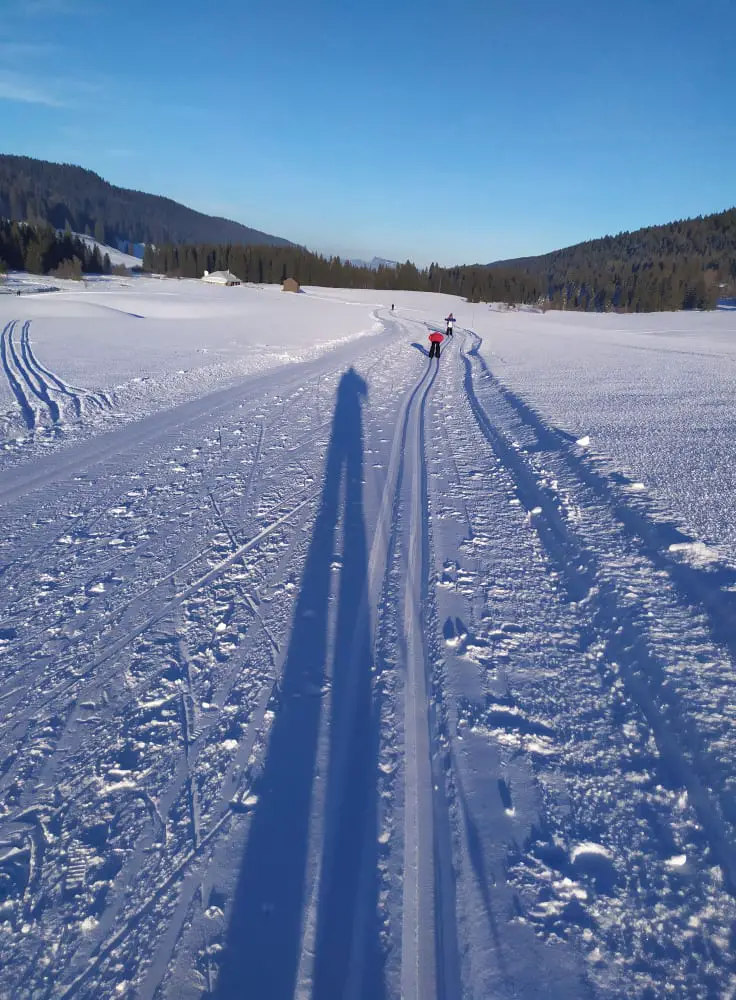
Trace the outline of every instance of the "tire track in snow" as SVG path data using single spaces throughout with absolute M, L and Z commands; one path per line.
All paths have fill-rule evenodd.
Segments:
M 661 755 L 682 787 L 686 789 L 721 871 L 727 891 L 736 896 L 736 843 L 717 793 L 708 786 L 707 767 L 703 769 L 697 731 L 690 719 L 682 717 L 682 706 L 676 690 L 664 683 L 667 665 L 650 646 L 649 638 L 638 621 L 635 611 L 622 600 L 615 584 L 605 576 L 599 555 L 583 541 L 566 521 L 554 501 L 541 485 L 527 459 L 491 421 L 476 393 L 473 363 L 485 374 L 477 353 L 481 340 L 473 333 L 476 343 L 470 350 L 463 350 L 465 369 L 464 384 L 469 405 L 482 433 L 515 483 L 519 497 L 528 510 L 535 510 L 535 525 L 543 545 L 566 587 L 569 599 L 578 605 L 590 643 L 599 642 L 605 650 L 605 662 L 618 666 L 619 675 L 628 694 L 645 716 Z

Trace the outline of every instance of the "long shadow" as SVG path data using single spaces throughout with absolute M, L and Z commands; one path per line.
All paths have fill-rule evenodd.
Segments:
M 299 970 L 305 906 L 310 889 L 307 875 L 310 819 L 323 694 L 328 675 L 328 614 L 339 521 L 343 512 L 343 549 L 340 572 L 331 697 L 330 757 L 327 775 L 313 996 L 318 999 L 344 996 L 352 954 L 363 968 L 364 996 L 382 996 L 382 972 L 378 941 L 376 839 L 378 728 L 372 693 L 370 621 L 367 604 L 367 550 L 362 491 L 363 469 L 362 402 L 366 384 L 352 368 L 343 375 L 338 389 L 320 504 L 304 568 L 280 688 L 280 707 L 275 717 L 238 884 L 215 996 L 222 1000 L 241 998 L 285 1000 L 294 996 Z
M 426 356 L 430 355 L 429 354 L 428 350 L 422 345 L 416 342 L 414 342 L 410 345 L 422 353 Z
M 346 390 L 340 417 L 353 431 L 343 453 L 345 465 L 345 487 L 342 559 L 332 681 L 332 707 L 330 723 L 330 759 L 326 785 L 325 826 L 319 900 L 313 997 L 323 1000 L 348 996 L 378 999 L 383 995 L 382 968 L 379 946 L 377 848 L 377 774 L 379 743 L 379 717 L 372 686 L 372 646 L 367 588 L 368 558 L 363 503 L 363 458 L 359 394 L 365 393 L 365 385 L 350 371 L 342 380 Z

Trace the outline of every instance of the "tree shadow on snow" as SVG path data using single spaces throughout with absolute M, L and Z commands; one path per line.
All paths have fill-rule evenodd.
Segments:
M 220 1000 L 244 997 L 291 999 L 297 986 L 303 941 L 305 909 L 314 897 L 314 879 L 318 874 L 312 995 L 320 1000 L 350 995 L 380 1000 L 384 993 L 382 960 L 379 942 L 377 848 L 377 776 L 379 720 L 371 679 L 372 648 L 368 602 L 368 559 L 363 500 L 363 453 L 362 402 L 368 387 L 352 367 L 344 374 L 338 388 L 321 499 L 305 564 L 280 686 L 280 704 L 275 717 L 234 902 L 216 994 Z M 323 698 L 330 682 L 329 761 L 324 780 L 324 802 L 320 867 L 316 872 L 314 847 L 308 844 Z M 331 663 L 327 621 L 331 592 L 337 596 L 334 630 L 334 659 Z M 340 559 L 339 580 L 333 578 L 335 560 Z

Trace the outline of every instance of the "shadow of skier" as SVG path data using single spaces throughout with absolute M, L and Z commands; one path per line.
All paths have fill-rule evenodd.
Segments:
M 378 940 L 377 809 L 378 715 L 371 682 L 371 641 L 367 589 L 368 561 L 363 501 L 363 455 L 362 402 L 368 387 L 352 367 L 344 374 L 338 388 L 321 499 L 305 564 L 280 686 L 280 706 L 275 717 L 237 888 L 216 993 L 219 1000 L 247 997 L 292 998 L 297 985 L 304 927 L 303 920 L 313 878 L 319 875 L 312 997 L 321 998 L 344 997 L 350 981 L 352 995 L 379 998 L 383 995 L 383 975 Z M 321 866 L 318 873 L 309 849 L 310 823 L 322 705 L 327 680 L 332 683 Z M 338 533 L 342 547 L 331 679 L 328 620 Z

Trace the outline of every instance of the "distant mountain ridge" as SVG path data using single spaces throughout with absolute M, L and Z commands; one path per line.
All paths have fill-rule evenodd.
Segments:
M 371 270 L 377 270 L 381 267 L 393 268 L 394 269 L 398 267 L 398 262 L 374 256 L 371 261 L 367 261 L 360 259 L 350 259 L 349 262 L 352 266 L 367 268 Z
M 292 242 L 224 218 L 209 216 L 165 197 L 114 186 L 92 171 L 74 165 L 54 163 L 22 156 L 0 154 L 0 216 L 10 220 L 49 224 L 60 230 L 69 229 L 92 236 L 100 242 L 114 246 L 124 242 L 160 245 L 170 243 L 254 244 L 280 246 L 294 246 Z

